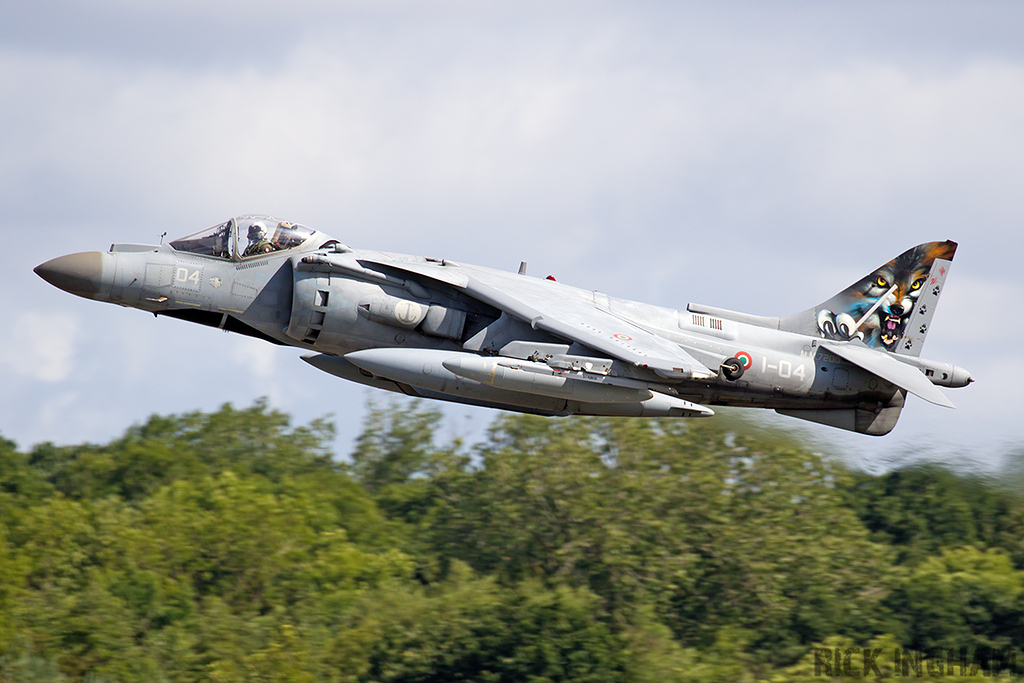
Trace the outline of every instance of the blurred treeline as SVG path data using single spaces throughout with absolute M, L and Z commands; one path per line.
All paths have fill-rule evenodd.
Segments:
M 883 648 L 875 661 L 882 680 L 903 679 L 893 667 L 893 648 L 1024 648 L 1024 503 L 1013 488 L 932 466 L 868 476 L 824 459 L 788 436 L 721 420 L 551 419 L 499 414 L 480 445 L 445 442 L 441 413 L 416 402 L 373 405 L 349 462 L 332 458 L 333 425 L 323 420 L 292 427 L 289 417 L 260 402 L 249 408 L 151 418 L 108 445 L 37 446 L 27 453 L 0 439 L 0 681 L 11 681 L 652 681 L 822 681 L 829 676 L 814 669 L 814 648 Z

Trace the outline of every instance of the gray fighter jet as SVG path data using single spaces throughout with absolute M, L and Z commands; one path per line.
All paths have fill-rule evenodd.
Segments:
M 55 286 L 82 297 L 115 303 L 308 350 L 302 359 L 324 371 L 355 382 L 408 395 L 543 415 L 603 415 L 689 417 L 713 415 L 708 405 L 771 408 L 782 414 L 870 435 L 886 435 L 895 425 L 908 392 L 941 406 L 953 407 L 936 385 L 961 388 L 974 380 L 961 367 L 919 358 L 957 244 L 933 241 L 912 248 L 818 306 L 786 317 L 763 317 L 695 304 L 679 310 L 635 302 L 525 275 L 525 263 L 517 274 L 450 261 L 351 248 L 322 232 L 266 216 L 241 216 L 163 245 L 114 244 L 108 252 L 86 252 L 59 257 L 36 267 L 35 272 Z

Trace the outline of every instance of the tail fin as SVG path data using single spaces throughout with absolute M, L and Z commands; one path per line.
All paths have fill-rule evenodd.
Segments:
M 860 339 L 869 347 L 912 356 L 919 355 L 957 246 L 954 241 L 924 243 L 905 252 L 872 272 L 851 286 L 814 308 L 799 314 L 782 318 L 779 327 L 784 330 L 839 340 Z

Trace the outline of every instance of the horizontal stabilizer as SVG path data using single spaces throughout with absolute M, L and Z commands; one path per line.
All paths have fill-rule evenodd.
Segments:
M 895 385 L 928 401 L 941 406 L 955 408 L 954 404 L 917 368 L 900 361 L 893 356 L 881 351 L 875 351 L 865 346 L 853 343 L 835 343 L 825 342 L 824 347 L 830 351 L 850 362 Z

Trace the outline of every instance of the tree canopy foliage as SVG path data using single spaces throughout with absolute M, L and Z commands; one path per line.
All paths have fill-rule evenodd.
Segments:
M 0 438 L 0 681 L 112 681 L 809 681 L 849 675 L 852 661 L 882 681 L 903 677 L 909 653 L 951 653 L 989 665 L 986 653 L 1018 652 L 1005 676 L 1020 675 L 1024 659 L 1024 501 L 1012 490 L 932 466 L 872 475 L 849 470 L 783 434 L 750 430 L 727 420 L 553 419 L 499 413 L 480 444 L 441 443 L 442 413 L 415 402 L 371 404 L 362 433 L 346 460 L 332 455 L 333 426 L 323 419 L 299 426 L 261 400 L 248 408 L 152 417 L 106 445 L 37 445 L 27 452 Z

